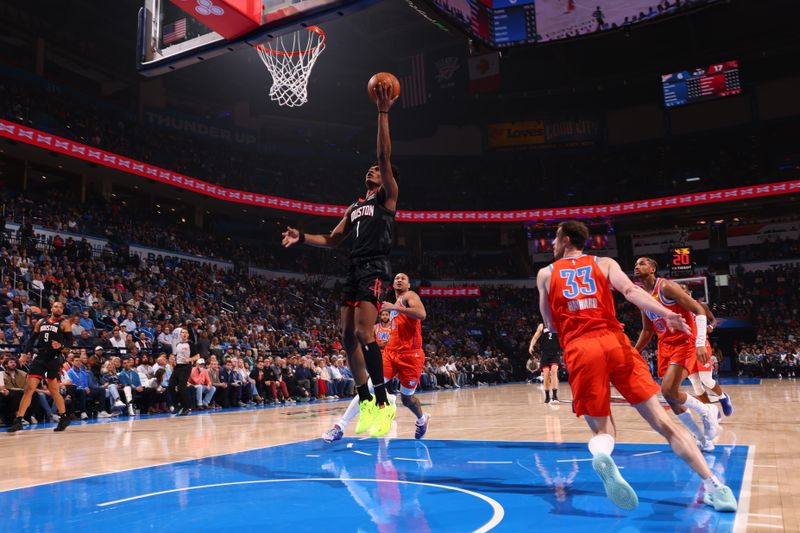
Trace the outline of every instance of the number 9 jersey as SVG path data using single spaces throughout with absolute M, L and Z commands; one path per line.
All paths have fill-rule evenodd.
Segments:
M 596 256 L 582 255 L 575 257 L 567 257 L 556 261 L 550 265 L 551 275 L 548 298 L 551 311 L 551 319 L 559 338 L 562 348 L 567 346 L 570 342 L 589 332 L 602 331 L 622 331 L 623 327 L 617 319 L 612 292 L 605 275 L 600 268 Z

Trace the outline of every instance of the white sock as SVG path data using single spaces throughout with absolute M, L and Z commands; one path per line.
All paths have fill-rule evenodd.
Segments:
M 692 396 L 687 394 L 687 397 L 683 404 L 686 408 L 702 416 L 707 414 L 708 409 L 705 404 L 704 404 Z
M 351 400 L 344 414 L 337 424 L 343 431 L 352 419 L 360 412 L 359 405 L 359 397 L 355 395 Z
M 693 434 L 695 438 L 702 442 L 704 440 L 704 436 L 697 425 L 693 417 L 691 412 L 687 410 L 687 411 L 677 415 L 678 418 L 689 431 Z
M 712 474 L 709 478 L 703 480 L 704 486 L 706 492 L 712 492 L 724 484 L 718 479 L 716 475 Z
M 417 425 L 424 425 L 426 417 L 425 413 L 424 415 L 423 413 L 422 417 L 418 418 L 416 422 Z
M 611 455 L 613 451 L 615 443 L 614 437 L 609 434 L 601 433 L 592 437 L 589 442 L 588 445 L 590 453 L 595 456 L 599 453 L 603 453 Z

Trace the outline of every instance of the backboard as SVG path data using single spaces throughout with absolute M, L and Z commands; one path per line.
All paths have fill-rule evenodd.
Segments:
M 139 10 L 137 44 L 137 68 L 143 75 L 150 76 L 172 71 L 238 49 L 256 45 L 283 34 L 343 16 L 376 3 L 381 0 L 145 0 L 144 7 Z

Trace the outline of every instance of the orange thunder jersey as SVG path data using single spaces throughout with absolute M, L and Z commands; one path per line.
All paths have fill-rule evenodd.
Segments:
M 559 259 L 550 265 L 551 275 L 548 295 L 552 321 L 562 347 L 566 347 L 572 341 L 589 332 L 600 331 L 622 331 L 622 326 L 616 317 L 613 295 L 609 283 L 599 266 L 597 256 L 582 255 Z
M 670 331 L 664 319 L 646 310 L 644 315 L 652 322 L 654 329 L 657 334 L 659 347 L 668 345 L 675 346 L 686 344 L 690 344 L 694 347 L 694 340 L 697 334 L 694 314 L 690 311 L 684 308 L 675 301 L 667 298 L 662 294 L 662 289 L 666 281 L 664 278 L 657 278 L 651 296 L 665 307 L 671 311 L 680 314 L 692 329 L 692 335 L 688 336 L 682 332 L 678 331 Z
M 375 335 L 377 343 L 382 347 L 386 345 L 389 341 L 392 329 L 392 323 L 390 319 L 389 325 L 384 327 L 380 322 L 375 325 Z
M 421 321 L 410 317 L 396 311 L 391 311 L 391 317 L 392 331 L 386 348 L 396 352 L 417 350 L 422 348 Z M 405 307 L 404 303 L 401 298 L 396 304 L 402 307 Z

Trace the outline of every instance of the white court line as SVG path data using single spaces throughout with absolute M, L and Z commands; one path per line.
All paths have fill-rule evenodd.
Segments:
M 738 510 L 736 514 L 733 530 L 733 533 L 746 533 L 748 522 L 748 514 L 750 510 L 750 501 L 752 486 L 754 459 L 755 459 L 756 447 L 752 444 L 748 449 L 745 468 L 740 492 Z
M 765 468 L 777 468 L 777 466 L 775 465 L 763 465 L 755 464 L 752 466 L 756 467 Z
M 513 464 L 513 462 L 511 461 L 468 461 L 468 464 Z
M 784 527 L 780 525 L 776 525 L 757 523 L 750 522 L 748 526 L 757 527 L 776 529 L 781 529 L 783 531 Z
M 765 514 L 753 513 L 749 513 L 750 518 L 751 517 L 768 518 L 778 519 L 782 519 L 784 517 L 781 515 Z
M 372 454 L 358 450 L 353 450 L 354 453 L 366 456 L 372 456 Z
M 772 489 L 776 490 L 779 488 L 778 485 L 760 484 L 752 484 L 751 486 L 753 487 L 767 489 Z
M 320 456 L 321 455 L 311 454 L 307 454 L 306 457 L 309 458 L 319 458 Z
M 581 459 L 570 459 L 556 460 L 557 463 L 562 463 L 581 462 L 591 461 L 594 459 L 590 458 L 583 458 Z
M 393 457 L 392 460 L 408 461 L 415 462 L 419 462 L 426 463 L 431 461 L 429 459 L 409 458 L 397 457 Z
M 638 457 L 651 455 L 663 453 L 659 450 L 657 451 L 646 452 L 635 454 L 633 454 L 633 457 Z
M 457 487 L 431 483 L 402 480 L 358 478 L 300 478 L 298 479 L 273 479 L 230 482 L 179 488 L 150 493 L 96 504 L 97 508 L 168 494 L 210 488 L 255 484 L 298 482 L 329 482 L 334 481 L 349 482 L 364 482 L 387 483 L 415 485 L 455 491 L 478 498 L 489 504 L 494 512 L 490 520 L 474 531 L 474 533 L 486 533 L 492 530 L 503 520 L 505 512 L 503 507 L 495 500 L 480 493 Z

